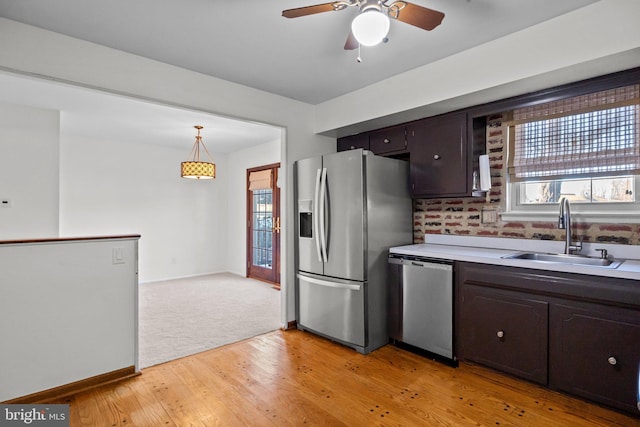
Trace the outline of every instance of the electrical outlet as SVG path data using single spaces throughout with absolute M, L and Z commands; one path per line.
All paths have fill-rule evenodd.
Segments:
M 11 208 L 12 206 L 12 201 L 11 199 L 3 198 L 4 199 L 0 199 L 0 208 Z
M 493 224 L 497 222 L 497 211 L 495 210 L 484 210 L 483 208 L 482 213 L 482 223 L 485 224 Z

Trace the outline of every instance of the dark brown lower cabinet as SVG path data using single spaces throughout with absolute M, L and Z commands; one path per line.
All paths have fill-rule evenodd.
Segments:
M 456 346 L 458 359 L 473 361 L 528 380 L 625 411 L 640 417 L 640 410 L 637 406 L 640 376 L 640 281 L 529 269 L 459 262 L 455 264 L 456 288 Z
M 547 321 L 548 303 L 520 293 L 484 288 L 477 286 L 466 286 L 462 297 L 460 310 L 462 314 L 460 329 L 463 351 L 466 358 L 541 384 L 547 384 L 547 358 L 548 330 Z
M 606 308 L 600 305 L 573 302 L 552 305 L 550 312 L 550 322 L 553 326 L 550 335 L 549 362 L 550 370 L 549 383 L 550 387 L 577 395 L 638 414 L 637 401 L 640 361 L 640 315 L 637 311 L 631 310 Z

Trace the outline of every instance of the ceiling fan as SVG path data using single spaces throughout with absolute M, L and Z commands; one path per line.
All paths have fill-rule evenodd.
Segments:
M 359 7 L 360 11 L 351 23 L 351 30 L 344 47 L 345 51 L 355 49 L 360 45 L 367 46 L 373 46 L 385 40 L 390 26 L 389 18 L 394 19 L 427 30 L 432 30 L 440 24 L 444 17 L 444 13 L 400 0 L 344 0 L 285 10 L 281 14 L 287 18 L 293 18 L 330 11 L 340 11 L 350 7 Z

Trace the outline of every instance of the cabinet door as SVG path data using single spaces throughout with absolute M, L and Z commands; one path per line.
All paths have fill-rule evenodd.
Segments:
M 462 196 L 467 195 L 470 187 L 470 177 L 468 169 L 468 157 L 466 113 L 454 113 L 422 120 L 411 125 L 408 129 L 408 148 L 410 152 L 410 176 L 413 197 Z
M 369 151 L 369 133 L 364 133 L 341 138 L 338 139 L 337 144 L 337 151 L 344 151 L 361 148 Z
M 465 285 L 461 291 L 460 323 L 459 328 L 460 358 L 471 360 L 541 384 L 547 384 L 547 348 L 548 302 L 536 300 L 524 294 L 470 285 Z
M 384 129 L 377 131 L 371 133 L 369 141 L 371 151 L 376 154 L 384 154 L 392 152 L 400 152 L 405 151 L 406 147 L 405 125 Z
M 571 303 L 552 305 L 550 313 L 551 338 L 550 343 L 550 370 L 549 381 L 552 388 L 565 391 L 637 414 L 637 402 L 640 356 L 640 315 L 636 311 L 593 304 Z

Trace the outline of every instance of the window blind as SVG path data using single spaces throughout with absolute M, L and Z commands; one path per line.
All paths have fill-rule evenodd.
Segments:
M 272 182 L 272 172 L 270 168 L 265 170 L 250 172 L 249 177 L 249 190 L 251 191 L 271 189 Z
M 532 179 L 552 179 L 566 177 L 616 175 L 640 173 L 640 84 L 624 87 L 556 101 L 514 110 L 512 123 L 509 129 L 510 142 L 509 147 L 509 174 L 513 181 Z

